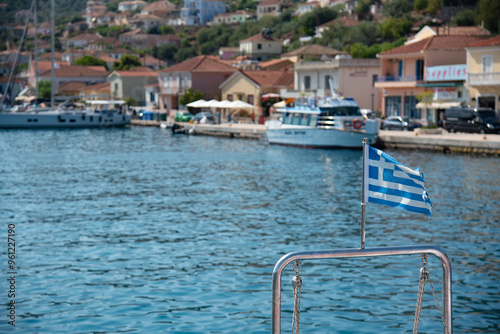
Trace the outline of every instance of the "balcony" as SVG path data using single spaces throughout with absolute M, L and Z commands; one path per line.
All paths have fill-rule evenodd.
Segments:
M 375 88 L 385 88 L 406 87 L 416 87 L 418 82 L 419 83 L 423 82 L 423 75 L 414 75 L 410 76 L 380 76 L 376 78 L 375 83 Z
M 467 85 L 472 86 L 491 86 L 500 85 L 500 72 L 492 72 L 488 73 L 469 73 L 467 77 Z

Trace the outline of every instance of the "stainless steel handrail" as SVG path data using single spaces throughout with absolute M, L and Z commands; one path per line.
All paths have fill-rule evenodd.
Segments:
M 277 334 L 281 333 L 281 274 L 287 264 L 296 260 L 317 259 L 344 258 L 385 256 L 400 255 L 429 254 L 433 254 L 440 260 L 443 270 L 443 308 L 445 324 L 444 325 L 444 333 L 452 334 L 452 301 L 451 296 L 452 290 L 451 279 L 451 263 L 445 252 L 436 246 L 402 246 L 398 247 L 386 247 L 355 249 L 341 249 L 293 252 L 285 255 L 275 265 L 272 278 L 272 333 Z

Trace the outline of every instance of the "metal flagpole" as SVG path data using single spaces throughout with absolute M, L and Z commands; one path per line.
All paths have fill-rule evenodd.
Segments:
M 361 206 L 362 210 L 361 225 L 361 249 L 365 249 L 365 225 L 366 203 L 366 193 L 367 189 L 366 184 L 366 167 L 368 163 L 368 142 L 367 138 L 363 138 L 363 161 L 362 184 L 362 199 Z

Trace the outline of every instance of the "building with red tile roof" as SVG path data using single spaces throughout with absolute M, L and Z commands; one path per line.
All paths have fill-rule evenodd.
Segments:
M 468 35 L 431 35 L 431 37 L 415 41 L 381 53 L 377 55 L 381 60 L 381 68 L 380 75 L 375 83 L 375 87 L 379 88 L 383 97 L 382 104 L 382 116 L 394 116 L 398 115 L 413 118 L 421 121 L 425 124 L 441 125 L 443 118 L 443 110 L 451 106 L 466 102 L 467 91 L 464 85 L 466 77 L 466 53 L 465 48 L 472 43 L 482 40 L 480 36 Z M 432 94 L 432 101 L 419 103 L 417 97 L 423 98 L 424 94 Z
M 277 58 L 281 55 L 282 51 L 282 45 L 281 40 L 271 36 L 272 32 L 266 29 L 265 29 L 260 33 L 252 36 L 246 39 L 240 41 L 240 54 L 246 56 L 250 59 L 257 60 L 267 60 L 273 58 Z
M 207 100 L 220 98 L 220 92 L 218 86 L 237 70 L 234 67 L 220 60 L 215 56 L 199 56 L 159 71 L 159 85 L 160 109 L 169 111 L 174 109 L 178 109 L 178 99 L 189 89 L 193 89 L 202 92 Z
M 129 70 L 116 70 L 109 74 L 107 78 L 110 83 L 110 93 L 112 99 L 120 99 L 133 98 L 138 105 L 145 105 L 145 86 L 157 83 L 158 79 L 158 72 L 155 71 L 147 67 L 135 67 Z
M 241 100 L 250 104 L 254 105 L 254 112 L 257 117 L 263 116 L 267 118 L 269 110 L 265 108 L 264 112 L 259 109 L 260 100 L 260 96 L 270 93 L 279 94 L 281 89 L 288 89 L 293 88 L 294 82 L 294 73 L 290 71 L 270 71 L 260 70 L 254 71 L 238 70 L 219 86 L 222 95 L 222 99 L 232 101 L 237 100 Z

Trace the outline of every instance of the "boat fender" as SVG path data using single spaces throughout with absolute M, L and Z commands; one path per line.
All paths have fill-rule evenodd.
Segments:
M 352 125 L 354 129 L 360 129 L 362 127 L 362 123 L 360 119 L 355 119 L 352 121 Z

